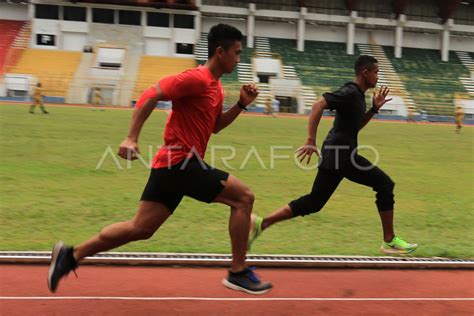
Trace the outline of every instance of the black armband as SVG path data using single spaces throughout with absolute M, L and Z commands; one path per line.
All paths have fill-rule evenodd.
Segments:
M 378 114 L 380 112 L 373 107 L 371 108 L 370 108 L 369 112 L 370 112 L 374 114 Z
M 240 108 L 246 111 L 247 111 L 247 110 L 246 106 L 239 102 L 241 101 L 238 101 L 237 103 L 237 104 Z

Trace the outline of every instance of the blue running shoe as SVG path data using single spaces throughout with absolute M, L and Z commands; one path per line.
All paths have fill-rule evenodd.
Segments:
M 70 271 L 73 271 L 76 275 L 75 270 L 77 267 L 77 263 L 73 255 L 73 247 L 64 246 L 64 244 L 61 240 L 60 242 L 56 243 L 54 247 L 52 252 L 52 256 L 47 280 L 50 291 L 54 293 L 56 290 L 60 279 L 69 274 Z
M 274 286 L 270 283 L 261 281 L 259 277 L 253 272 L 254 268 L 246 268 L 242 271 L 236 273 L 229 271 L 228 277 L 223 280 L 223 285 L 230 289 L 256 295 L 267 293 Z

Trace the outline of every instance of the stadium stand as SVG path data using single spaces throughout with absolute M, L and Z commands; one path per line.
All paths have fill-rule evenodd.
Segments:
M 135 87 L 133 96 L 134 100 L 138 99 L 141 92 L 162 78 L 168 75 L 176 74 L 185 70 L 196 67 L 196 61 L 192 58 L 170 57 L 146 56 L 142 56 L 140 63 L 138 76 Z
M 459 77 L 459 79 L 464 86 L 464 87 L 471 97 L 474 97 L 474 53 L 456 51 L 456 54 L 460 60 L 469 71 L 470 75 L 470 76 L 466 77 L 466 76 Z
M 302 81 L 304 85 L 312 87 L 318 96 L 323 93 L 337 88 L 353 78 L 353 70 L 354 56 L 347 55 L 345 51 L 345 45 L 342 43 L 337 43 L 313 41 L 306 41 L 304 53 L 296 50 L 296 42 L 293 40 L 271 38 L 272 51 L 277 52 L 281 55 L 285 66 L 293 66 L 298 76 Z
M 0 28 L 1 32 L 0 39 L 0 75 L 4 73 L 7 65 L 7 59 L 14 44 L 20 44 L 20 40 L 16 38 L 18 37 L 25 25 L 30 23 L 22 21 L 4 20 L 0 20 Z
M 392 47 L 383 47 L 386 53 L 400 77 L 404 81 L 406 88 L 412 96 L 416 104 L 418 109 L 423 110 L 433 115 L 452 115 L 453 110 L 454 94 L 467 92 L 459 79 L 461 77 L 469 77 L 469 72 L 456 56 L 455 52 L 450 52 L 449 62 L 442 62 L 439 56 L 439 52 L 435 50 L 408 48 L 404 48 L 403 53 L 403 58 L 398 59 L 393 57 L 394 55 Z
M 54 96 L 65 97 L 72 77 L 78 66 L 81 58 L 81 52 L 73 52 L 54 50 L 30 49 L 26 49 L 16 65 L 8 69 L 9 73 L 24 74 L 28 74 L 36 76 L 43 85 L 43 93 L 47 96 Z
M 376 52 L 370 52 L 379 59 L 388 58 L 387 68 L 382 76 L 381 84 L 392 85 L 396 92 L 404 98 L 407 105 L 412 106 L 414 110 L 423 110 L 434 115 L 451 115 L 452 111 L 454 93 L 468 92 L 459 80 L 463 77 L 466 82 L 465 86 L 470 86 L 469 72 L 456 56 L 455 52 L 451 53 L 449 62 L 440 61 L 439 52 L 434 50 L 405 48 L 403 59 L 394 58 L 393 47 L 383 47 L 382 54 L 388 57 L 377 56 Z M 346 54 L 344 43 L 338 43 L 307 41 L 305 46 L 305 52 L 297 52 L 294 40 L 271 38 L 272 51 L 281 54 L 285 67 L 292 66 L 296 70 L 296 74 L 302 81 L 304 85 L 311 86 L 319 96 L 326 91 L 333 90 L 352 78 L 354 57 Z M 355 55 L 365 52 L 359 45 Z M 366 48 L 377 51 L 381 46 L 374 47 Z M 402 81 L 398 80 L 397 75 Z
M 4 66 L 6 72 L 12 66 L 16 65 L 24 51 L 28 47 L 31 35 L 31 22 L 27 21 L 22 26 L 18 34 L 9 49 L 6 57 Z
M 23 86 L 34 84 L 36 77 L 43 82 L 45 95 L 51 96 L 59 102 L 86 104 L 90 101 L 90 91 L 100 86 L 107 104 L 126 106 L 133 104 L 143 90 L 164 76 L 203 64 L 207 59 L 207 32 L 214 23 L 226 23 L 236 26 L 245 33 L 241 61 L 234 72 L 221 77 L 225 92 L 225 106 L 231 106 L 238 97 L 241 84 L 249 82 L 256 82 L 261 93 L 250 109 L 260 111 L 269 98 L 277 98 L 288 112 L 307 113 L 316 98 L 325 92 L 336 89 L 353 77 L 353 63 L 358 54 L 371 54 L 380 61 L 379 85 L 389 85 L 394 100 L 379 114 L 403 117 L 410 113 L 450 116 L 456 96 L 471 103 L 474 93 L 474 55 L 472 51 L 472 2 L 464 1 L 457 5 L 455 12 L 448 12 L 445 7 L 435 3 L 415 4 L 398 8 L 375 1 L 350 1 L 298 2 L 256 0 L 251 2 L 222 0 L 184 1 L 133 1 L 126 7 L 119 1 L 75 1 L 74 5 L 46 0 L 35 0 L 26 6 L 14 5 L 2 6 L 1 18 L 20 21 L 0 20 L 0 98 L 24 99 L 26 90 L 13 87 L 16 81 L 28 82 Z M 245 47 L 249 39 L 253 41 L 253 48 Z M 45 43 L 43 36 L 53 38 Z M 400 58 L 394 58 L 395 47 Z M 351 26 L 357 31 L 350 35 Z M 283 105 L 286 98 L 291 105 Z M 370 21 L 363 19 L 378 18 Z
M 456 54 L 461 62 L 462 62 L 471 73 L 474 73 L 474 53 L 465 52 L 457 51 Z

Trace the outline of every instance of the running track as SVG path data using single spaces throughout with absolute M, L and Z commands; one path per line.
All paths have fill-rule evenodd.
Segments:
M 226 269 L 220 268 L 149 267 L 82 266 L 78 271 L 79 280 L 72 273 L 60 285 L 56 294 L 50 294 L 46 286 L 47 265 L 13 265 L 0 265 L 0 315 L 9 315 L 191 315 L 372 315 L 474 315 L 474 270 L 401 270 L 287 269 L 257 269 L 262 277 L 272 281 L 275 287 L 271 292 L 258 297 L 225 289 L 220 283 Z

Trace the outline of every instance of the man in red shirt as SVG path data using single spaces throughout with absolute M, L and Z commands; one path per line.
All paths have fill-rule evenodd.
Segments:
M 211 28 L 208 36 L 209 58 L 206 64 L 179 74 L 164 78 L 144 92 L 137 103 L 131 122 L 129 133 L 120 146 L 118 155 L 125 159 L 134 160 L 139 153 L 138 139 L 142 126 L 160 100 L 169 100 L 173 102 L 172 111 L 167 120 L 164 135 L 164 144 L 154 158 L 150 176 L 145 188 L 135 217 L 128 221 L 113 224 L 105 228 L 96 236 L 76 247 L 69 247 L 60 242 L 54 246 L 48 277 L 48 285 L 51 291 L 55 292 L 60 279 L 76 268 L 79 261 L 87 256 L 112 249 L 133 241 L 150 238 L 174 211 L 184 195 L 208 203 L 221 203 L 230 206 L 231 210 L 229 225 L 233 258 L 228 275 L 222 283 L 229 288 L 253 294 L 262 294 L 270 290 L 272 285 L 259 279 L 245 264 L 246 250 L 254 196 L 250 189 L 237 178 L 223 171 L 211 167 L 202 160 L 211 134 L 216 133 L 229 125 L 259 95 L 255 84 L 242 85 L 239 101 L 226 112 L 222 112 L 223 90 L 219 78 L 226 73 L 231 73 L 240 60 L 242 33 L 230 25 L 220 24 Z

